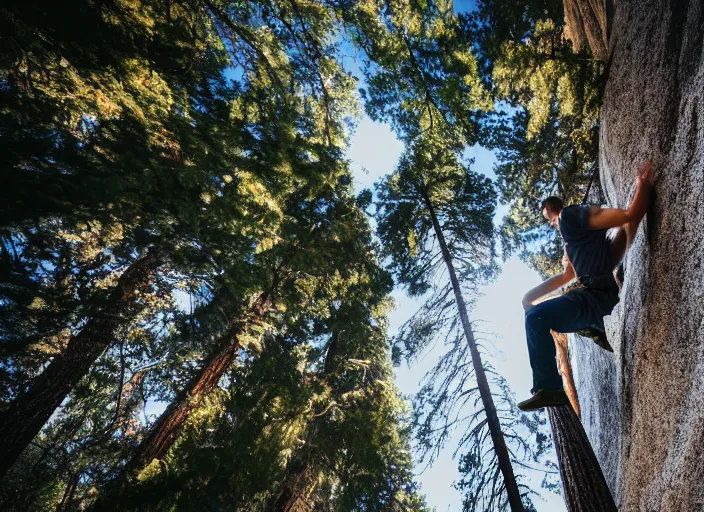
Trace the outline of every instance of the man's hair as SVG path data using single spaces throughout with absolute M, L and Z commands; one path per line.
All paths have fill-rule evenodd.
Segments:
M 563 208 L 563 201 L 558 197 L 554 196 L 550 196 L 542 201 L 540 209 L 541 211 L 546 208 L 552 212 L 560 212 Z

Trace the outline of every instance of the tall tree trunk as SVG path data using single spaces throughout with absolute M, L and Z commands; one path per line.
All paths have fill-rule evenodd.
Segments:
M 219 351 L 213 353 L 202 365 L 199 372 L 193 376 L 152 426 L 147 434 L 137 447 L 126 465 L 114 480 L 108 484 L 90 510 L 121 510 L 122 506 L 119 499 L 120 492 L 127 483 L 129 477 L 135 475 L 153 461 L 164 457 L 177 439 L 190 414 L 215 387 L 224 373 L 232 366 L 240 347 L 234 327 L 225 337 L 231 340 Z
M 77 485 L 78 485 L 80 478 L 80 473 L 74 473 L 69 479 L 65 491 L 61 500 L 57 506 L 56 512 L 64 512 L 70 510 Z
M 554 440 L 557 451 L 566 505 L 569 512 L 616 511 L 616 507 L 600 467 L 579 418 L 580 412 L 576 389 L 572 377 L 567 348 L 567 334 L 551 332 L 556 344 L 558 365 L 566 392 L 570 400 L 571 406 L 554 407 L 547 408 Z
M 466 339 L 469 346 L 482 402 L 486 415 L 492 441 L 506 489 L 510 506 L 513 512 L 520 512 L 524 510 L 519 489 L 514 474 L 509 454 L 486 376 L 473 332 L 470 323 L 466 306 L 454 267 L 453 261 L 432 203 L 426 193 L 422 193 L 423 199 L 430 213 L 435 233 L 441 248 L 443 258 L 449 274 Z
M 252 313 L 233 323 L 226 334 L 222 337 L 217 349 L 205 361 L 197 374 L 192 377 L 151 428 L 149 432 L 139 445 L 117 482 L 121 485 L 126 477 L 139 471 L 156 459 L 163 458 L 176 440 L 190 414 L 215 387 L 226 371 L 231 368 L 240 348 L 239 336 L 246 328 L 263 319 L 271 307 L 271 298 L 273 291 L 262 293 L 253 309 Z
M 569 360 L 567 335 L 563 333 L 551 332 L 556 345 L 556 354 L 558 369 L 563 381 L 563 386 L 568 397 L 571 405 L 577 416 L 581 418 L 577 391 L 573 379 Z
M 116 328 L 123 324 L 134 313 L 135 299 L 140 290 L 146 287 L 152 279 L 159 265 L 159 260 L 155 252 L 150 252 L 132 264 L 120 277 L 117 285 L 110 295 L 105 306 L 89 320 L 80 332 L 70 340 L 64 352 L 53 360 L 49 365 L 31 384 L 26 392 L 18 396 L 0 416 L 0 479 L 4 476 L 24 449 L 38 433 L 56 409 L 90 368 L 93 363 L 113 341 Z
M 284 478 L 276 493 L 269 499 L 265 507 L 265 512 L 303 512 L 314 509 L 310 502 L 310 497 L 316 490 L 318 483 L 316 476 L 316 467 L 320 467 L 320 452 L 316 455 L 314 447 L 319 445 L 315 437 L 317 427 L 318 417 L 308 418 L 308 423 L 304 437 L 305 442 L 302 447 L 298 448 L 287 465 Z M 344 332 L 338 332 L 332 336 L 328 345 L 323 365 L 322 377 L 333 390 L 337 384 L 329 378 L 333 372 L 340 347 L 344 342 Z
M 316 480 L 310 463 L 305 461 L 298 461 L 293 463 L 278 493 L 267 506 L 267 512 L 305 512 L 314 508 L 309 506 L 310 498 L 316 487 Z
M 566 507 L 569 512 L 616 512 L 617 508 L 595 455 L 581 423 L 571 406 L 547 407 L 547 409 L 558 457 Z
M 204 363 L 199 372 L 188 381 L 185 387 L 161 415 L 138 446 L 123 472 L 125 476 L 138 472 L 154 460 L 163 458 L 176 440 L 191 411 L 197 408 L 205 397 L 214 389 L 222 376 L 232 365 L 237 355 L 240 346 L 236 336 L 240 333 L 231 331 L 228 336 L 231 340 L 224 348 L 210 356 Z

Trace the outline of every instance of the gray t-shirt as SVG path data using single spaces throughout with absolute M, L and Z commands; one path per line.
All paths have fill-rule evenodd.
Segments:
M 588 228 L 588 220 L 591 206 L 587 205 L 574 205 L 563 208 L 559 218 L 560 231 L 564 241 L 567 254 L 575 270 L 577 277 L 581 280 L 587 276 L 592 277 L 612 272 L 612 266 L 610 251 L 610 243 L 607 237 L 607 229 L 592 230 Z

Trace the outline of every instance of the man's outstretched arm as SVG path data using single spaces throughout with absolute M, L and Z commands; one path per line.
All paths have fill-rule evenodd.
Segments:
M 565 253 L 563 260 L 564 271 L 549 278 L 527 292 L 522 299 L 522 304 L 525 311 L 527 311 L 533 307 L 535 301 L 565 285 L 571 281 L 576 277 L 574 270 Z
M 603 209 L 597 206 L 591 208 L 588 220 L 588 227 L 591 229 L 606 229 L 628 225 L 632 226 L 635 230 L 647 211 L 649 204 L 652 164 L 650 162 L 646 162 L 639 167 L 638 172 L 639 173 L 635 195 L 631 203 L 627 209 L 609 208 Z

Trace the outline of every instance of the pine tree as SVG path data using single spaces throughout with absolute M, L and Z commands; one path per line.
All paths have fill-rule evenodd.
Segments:
M 353 200 L 345 150 L 358 108 L 354 80 L 341 65 L 345 41 L 363 52 L 364 105 L 371 118 L 389 122 L 408 146 L 398 169 L 378 187 L 379 231 L 385 257 L 397 280 L 418 296 L 431 289 L 436 276 L 449 276 L 396 341 L 412 357 L 433 334 L 448 334 L 453 348 L 420 395 L 414 420 L 420 442 L 434 442 L 428 427 L 438 420 L 446 434 L 453 405 L 475 394 L 447 394 L 452 379 L 479 378 L 483 408 L 474 411 L 477 422 L 468 432 L 461 462 L 467 509 L 479 504 L 482 496 L 503 507 L 503 481 L 515 510 L 526 491 L 512 482 L 501 433 L 527 437 L 516 445 L 526 456 L 540 457 L 547 446 L 537 417 L 517 416 L 504 381 L 496 378 L 494 392 L 508 408 L 494 407 L 478 341 L 468 317 L 477 286 L 495 273 L 491 218 L 496 197 L 490 183 L 471 172 L 459 154 L 480 139 L 500 151 L 499 188 L 503 201 L 517 200 L 512 223 L 504 225 L 505 251 L 530 249 L 535 220 L 524 208 L 555 181 L 567 196 L 584 181 L 594 137 L 591 128 L 599 67 L 564 48 L 557 4 L 480 2 L 476 16 L 455 16 L 451 2 L 320 1 L 225 2 L 220 0 L 133 2 L 73 0 L 49 7 L 13 1 L 0 7 L 0 98 L 0 168 L 6 180 L 0 196 L 0 431 L 6 432 L 2 472 L 14 464 L 0 487 L 1 506 L 14 510 L 77 509 L 110 498 L 111 485 L 125 492 L 111 505 L 159 510 L 196 502 L 244 509 L 424 510 L 411 470 L 408 417 L 392 381 L 385 328 L 390 278 L 379 267 L 368 226 L 359 208 L 369 206 L 370 193 Z M 513 105 L 512 118 L 489 114 L 496 98 Z M 155 401 L 170 404 L 158 420 L 145 412 Z M 440 378 L 454 360 L 463 371 Z M 499 492 L 481 495 L 494 482 Z
M 172 418 L 174 410 L 188 408 L 188 419 L 180 415 L 178 428 L 167 430 L 182 438 L 176 444 L 171 437 L 165 451 L 137 450 L 138 463 L 128 462 L 128 469 L 138 470 L 148 465 L 138 480 L 122 488 L 120 502 L 114 494 L 101 508 L 111 504 L 124 510 L 146 500 L 156 508 L 195 499 L 189 479 L 202 478 L 212 470 L 199 466 L 191 472 L 192 464 L 179 458 L 203 463 L 198 446 L 193 446 L 190 429 L 204 417 L 237 418 L 239 413 L 250 419 L 259 406 L 284 424 L 265 428 L 250 428 L 237 422 L 221 428 L 246 430 L 237 434 L 197 434 L 206 437 L 205 446 L 220 446 L 225 460 L 233 459 L 226 450 L 241 450 L 249 446 L 262 446 L 263 453 L 232 471 L 254 471 L 252 466 L 259 467 L 268 477 L 258 476 L 237 491 L 216 478 L 212 485 L 244 509 L 258 509 L 259 497 L 268 497 L 262 505 L 277 510 L 307 508 L 319 500 L 349 502 L 344 509 L 354 510 L 363 498 L 372 509 L 387 510 L 421 506 L 411 481 L 410 460 L 401 434 L 397 433 L 400 403 L 392 384 L 383 319 L 374 317 L 382 313 L 391 281 L 370 259 L 371 242 L 366 222 L 349 195 L 324 209 L 326 222 L 313 213 L 321 207 L 307 208 L 312 225 L 329 225 L 326 231 L 310 231 L 308 225 L 296 226 L 299 236 L 284 237 L 299 242 L 294 250 L 284 242 L 260 255 L 266 261 L 282 261 L 276 254 L 293 256 L 277 267 L 283 278 L 272 293 L 267 329 L 248 343 L 239 359 L 246 376 L 250 368 L 272 373 L 267 379 L 302 379 L 276 388 L 283 396 L 277 399 L 257 391 L 258 383 L 231 377 L 229 383 L 211 387 L 205 395 L 191 393 L 187 403 L 180 395 L 161 417 Z M 224 390 L 249 403 L 256 397 L 257 407 L 237 405 L 237 415 L 217 405 Z M 219 378 L 240 370 L 232 359 L 228 366 L 218 364 Z M 277 412 L 279 400 L 292 401 L 298 409 Z M 284 439 L 267 437 L 270 428 L 275 432 L 291 429 Z M 324 482 L 333 482 L 342 494 L 336 499 Z M 285 465 L 280 460 L 282 450 L 294 451 Z M 141 442 L 151 444 L 153 438 L 167 439 L 151 433 Z M 389 446 L 384 448 L 368 442 L 378 438 Z M 178 492 L 154 491 L 162 486 L 182 490 Z M 295 442 L 294 446 L 277 448 L 276 442 Z M 159 420 L 151 428 L 162 430 L 166 421 Z M 243 443 L 242 439 L 252 435 L 265 437 Z M 196 372 L 199 383 L 203 369 L 211 367 L 208 363 Z M 302 366 L 307 369 L 301 376 L 294 370 Z M 391 449 L 392 460 L 383 459 Z M 259 425 L 266 424 L 265 418 L 258 418 Z M 369 415 L 383 414 L 373 421 Z M 278 369 L 278 361 L 288 366 Z
M 500 490 L 491 499 L 490 503 L 504 507 L 510 502 L 513 510 L 523 510 L 521 492 L 517 484 L 467 311 L 465 295 L 494 273 L 492 215 L 495 198 L 491 184 L 468 171 L 458 156 L 464 148 L 478 142 L 480 122 L 491 108 L 490 97 L 483 85 L 467 33 L 449 2 L 431 2 L 420 4 L 365 2 L 360 5 L 339 2 L 340 14 L 348 25 L 353 39 L 364 51 L 369 62 L 365 69 L 364 106 L 372 119 L 389 122 L 407 147 L 396 172 L 382 182 L 377 189 L 378 231 L 387 257 L 397 279 L 413 295 L 421 295 L 432 287 L 433 278 L 444 269 L 449 277 L 426 304 L 426 314 L 434 319 L 452 317 L 463 329 L 464 351 L 460 345 L 455 352 L 472 357 L 475 367 L 462 374 L 462 378 L 476 370 L 482 391 L 483 409 L 488 415 L 494 454 L 498 454 L 502 477 L 495 476 L 489 481 L 500 482 Z M 424 324 L 411 321 L 406 328 L 409 355 L 442 329 L 441 320 Z M 430 398 L 426 401 L 420 398 L 420 408 L 437 409 Z M 435 398 L 441 397 L 449 391 L 443 388 Z M 488 458 L 487 467 L 494 467 L 494 459 Z M 441 418 L 432 415 L 431 423 Z M 463 290 L 459 282 L 468 284 Z
M 590 510 L 599 511 L 614 511 L 618 510 L 583 426 L 571 406 L 567 405 L 548 409 L 548 413 L 557 451 L 567 510 L 572 511 Z
M 169 21 L 158 9 L 138 11 L 129 6 L 114 4 L 95 9 L 78 2 L 66 5 L 64 14 L 93 25 L 102 44 L 84 46 L 85 31 L 57 30 L 45 10 L 20 4 L 8 6 L 8 13 L 16 22 L 7 37 L 15 43 L 6 55 L 4 75 L 9 86 L 3 90 L 11 105 L 4 113 L 3 143 L 12 147 L 4 161 L 15 196 L 3 210 L 4 244 L 23 247 L 20 265 L 40 270 L 53 264 L 54 253 L 68 252 L 81 263 L 78 269 L 49 277 L 84 280 L 82 307 L 54 329 L 69 340 L 49 355 L 54 359 L 41 375 L 17 389 L 2 416 L 2 430 L 16 433 L 3 460 L 3 474 L 111 341 L 118 326 L 136 315 L 147 305 L 140 298 L 142 289 L 153 282 L 156 269 L 165 262 L 193 227 L 194 214 L 174 206 L 177 197 L 197 196 L 208 173 L 183 156 L 194 126 L 182 114 L 197 94 L 177 96 L 173 80 L 184 60 L 197 57 L 198 45 L 193 35 L 173 30 L 169 41 L 158 28 Z M 43 285 L 34 285 L 35 298 L 21 300 L 42 310 L 43 288 L 54 289 L 58 283 L 45 279 Z M 126 268 L 116 286 L 94 280 L 95 271 L 103 273 L 112 267 L 112 281 Z M 223 69 L 216 53 L 201 60 L 208 71 Z M 188 74 L 178 87 L 195 88 L 202 75 Z M 24 357 L 25 337 L 12 357 Z M 182 54 L 165 50 L 181 43 Z M 182 11 L 175 25 L 188 22 Z M 168 296 L 168 287 L 154 293 Z M 164 59 L 149 55 L 152 50 Z M 175 220 L 181 231 L 174 232 Z M 179 184 L 179 174 L 187 185 Z
M 91 365 L 113 340 L 113 334 L 119 324 L 130 318 L 137 294 L 147 286 L 158 266 L 158 258 L 153 254 L 147 254 L 123 273 L 104 307 L 86 323 L 79 333 L 70 340 L 63 354 L 55 358 L 43 372 L 29 385 L 29 389 L 9 405 L 0 418 L 0 432 L 5 440 L 0 451 L 3 462 L 0 468 L 0 476 L 4 475 L 12 464 L 39 431 L 76 383 L 86 373 Z
M 472 323 L 469 319 L 466 294 L 474 301 L 478 287 L 495 273 L 492 218 L 496 195 L 488 179 L 477 176 L 460 163 L 452 153 L 440 151 L 437 146 L 416 141 L 412 154 L 404 154 L 395 173 L 383 181 L 378 188 L 378 232 L 397 278 L 414 294 L 419 295 L 434 288 L 423 308 L 402 329 L 397 341 L 410 359 L 415 357 L 432 341 L 444 335 L 452 346 L 434 369 L 417 397 L 415 419 L 418 438 L 432 458 L 456 424 L 469 424 L 457 451 L 465 447 L 478 455 L 464 470 L 480 476 L 459 484 L 468 494 L 466 509 L 473 510 L 477 507 L 520 510 L 529 503 L 529 488 L 517 484 L 512 464 L 518 453 L 538 457 L 544 452 L 542 446 L 534 454 L 528 440 L 522 440 L 514 431 L 517 425 L 527 427 L 540 437 L 535 422 L 520 417 L 505 388 L 500 403 L 509 406 L 497 409 Z M 463 408 L 481 401 L 482 407 L 464 417 L 457 416 Z M 511 456 L 504 436 L 506 431 L 518 442 Z M 468 379 L 477 379 L 477 386 L 466 385 Z M 491 440 L 488 447 L 484 444 L 487 434 Z
M 263 332 L 279 348 L 299 343 L 310 374 L 317 371 L 308 357 L 332 308 L 340 308 L 361 267 L 375 268 L 367 228 L 350 193 L 351 178 L 344 156 L 351 120 L 357 113 L 353 81 L 337 62 L 336 11 L 324 4 L 299 3 L 155 2 L 141 8 L 120 1 L 97 5 L 76 1 L 62 11 L 84 30 L 56 28 L 59 13 L 17 3 L 2 12 L 17 22 L 6 33 L 16 45 L 2 55 L 5 103 L 1 144 L 10 149 L 2 165 L 9 170 L 13 191 L 1 211 L 4 311 L 10 313 L 2 323 L 3 347 L 3 404 L 16 410 L 32 392 L 32 380 L 47 365 L 80 358 L 80 370 L 60 382 L 61 408 L 41 407 L 48 421 L 27 445 L 0 489 L 3 507 L 71 509 L 95 504 L 97 489 L 106 489 L 131 459 L 139 468 L 157 457 L 160 464 L 177 456 L 194 423 L 211 411 L 228 413 L 218 402 L 221 392 L 251 393 L 225 382 L 241 366 L 270 365 L 277 357 L 257 346 Z M 390 407 L 361 394 L 356 404 L 369 416 L 386 406 L 390 412 L 374 421 L 376 432 L 387 432 L 394 453 L 369 443 L 370 436 L 355 439 L 361 459 L 331 455 L 337 470 L 306 497 L 308 502 L 333 503 L 344 472 L 346 501 L 375 500 L 384 493 L 403 504 L 420 504 L 413 482 L 395 393 L 389 393 Z M 111 296 L 119 293 L 120 275 L 154 254 L 159 265 L 138 295 L 108 327 L 91 354 L 73 350 L 83 331 L 109 310 Z M 174 419 L 171 410 L 186 412 L 175 421 L 151 423 L 145 409 L 153 400 L 173 402 L 162 417 Z M 263 493 L 271 498 L 281 481 L 244 479 Z M 378 365 L 386 364 L 386 338 L 376 334 Z M 291 447 L 270 443 L 270 453 L 279 460 Z M 137 481 L 127 480 L 125 499 L 141 488 Z M 298 381 L 288 380 L 279 392 L 295 392 Z M 273 419 L 264 416 L 259 425 L 266 429 Z M 197 303 L 183 308 L 184 295 Z M 141 455 L 134 446 L 152 446 Z M 385 297 L 386 283 L 375 291 Z M 22 419 L 6 417 L 10 426 Z
M 554 237 L 540 227 L 543 221 L 538 212 L 540 201 L 549 195 L 560 195 L 567 204 L 582 200 L 583 192 L 592 175 L 592 166 L 596 160 L 598 140 L 598 105 L 601 95 L 603 64 L 594 60 L 586 50 L 574 52 L 571 44 L 564 38 L 563 2 L 541 1 L 519 3 L 498 1 L 478 2 L 475 11 L 461 15 L 466 37 L 473 42 L 480 65 L 482 80 L 491 88 L 492 96 L 499 104 L 498 110 L 482 120 L 482 140 L 485 147 L 495 150 L 498 160 L 494 170 L 497 175 L 501 201 L 512 206 L 501 227 L 501 237 L 504 259 L 516 252 L 535 269 L 544 275 L 550 275 L 559 268 L 561 252 Z
M 501 228 L 501 237 L 504 259 L 516 251 L 545 277 L 560 271 L 562 250 L 556 233 L 540 228 L 543 221 L 539 213 L 540 201 L 549 195 L 560 195 L 567 204 L 589 199 L 584 189 L 598 189 L 598 112 L 604 68 L 586 49 L 576 52 L 565 36 L 562 3 L 538 1 L 520 4 L 501 2 L 479 2 L 475 12 L 466 17 L 466 27 L 477 48 L 485 80 L 492 84 L 495 97 L 505 102 L 511 113 L 501 112 L 483 126 L 487 146 L 495 149 L 499 161 L 495 168 L 498 178 L 502 201 L 511 204 L 511 209 Z M 615 510 L 614 502 L 578 417 L 570 406 L 548 409 L 548 414 L 558 457 L 566 503 L 569 510 Z

